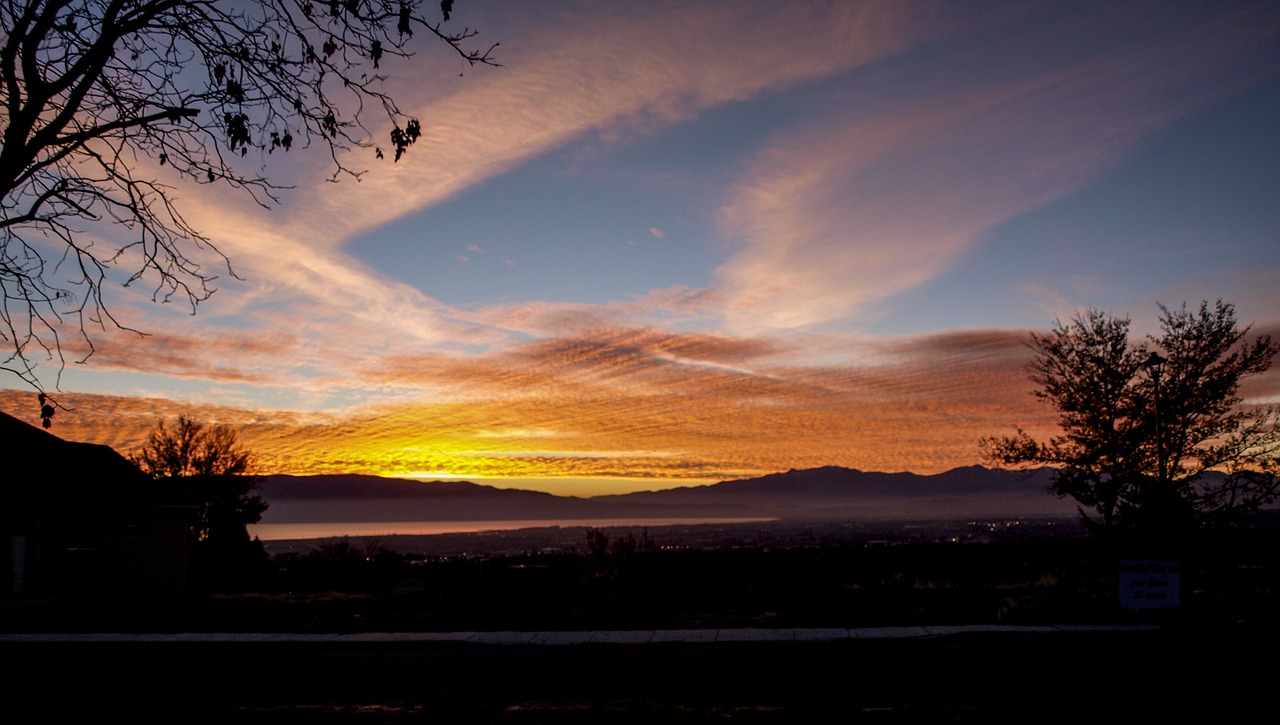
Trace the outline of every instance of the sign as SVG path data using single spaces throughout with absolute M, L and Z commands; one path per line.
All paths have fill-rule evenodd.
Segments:
M 1120 561 L 1119 566 L 1119 602 L 1121 607 L 1127 609 L 1174 609 L 1180 606 L 1180 561 Z

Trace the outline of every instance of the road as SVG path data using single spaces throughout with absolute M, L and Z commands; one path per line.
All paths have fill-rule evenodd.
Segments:
M 1268 659 L 1278 639 L 1272 632 L 1179 632 L 1164 630 L 1065 631 L 1043 630 L 902 632 L 900 637 L 768 638 L 748 636 L 678 642 L 644 633 L 576 639 L 578 643 L 530 644 L 527 632 L 476 638 L 315 637 L 297 638 L 248 635 L 224 641 L 217 638 L 5 637 L 0 647 L 10 672 L 4 679 L 6 709 L 24 716 L 9 722 L 125 717 L 134 722 L 152 720 L 287 723 L 582 723 L 835 722 L 1072 722 L 1139 717 L 1144 722 L 1192 717 L 1243 718 L 1269 705 L 1276 667 L 1249 664 L 1256 654 Z

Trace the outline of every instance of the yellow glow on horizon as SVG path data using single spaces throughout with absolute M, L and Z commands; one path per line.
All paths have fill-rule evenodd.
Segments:
M 729 371 L 720 366 L 670 363 L 669 347 L 710 361 L 757 354 L 756 346 L 745 344 L 745 352 L 723 340 L 696 336 L 682 338 L 631 331 L 604 331 L 608 345 L 585 339 L 542 341 L 481 359 L 400 360 L 381 369 L 388 382 L 439 389 L 447 381 L 468 395 L 385 404 L 332 415 L 232 408 L 155 399 L 83 395 L 57 417 L 55 434 L 70 440 L 106 444 L 127 455 L 139 447 L 157 421 L 182 415 L 232 425 L 257 459 L 257 474 L 362 474 L 401 478 L 437 478 L 585 496 L 705 484 L 799 469 L 840 466 L 868 471 L 934 473 L 981 462 L 978 439 L 1022 427 L 1037 436 L 1053 432 L 1053 412 L 1035 402 L 1025 375 L 1026 349 L 1021 335 L 1000 332 L 942 336 L 909 342 L 894 360 L 839 366 L 740 365 Z M 19 414 L 33 409 L 26 394 L 0 390 L 0 405 Z

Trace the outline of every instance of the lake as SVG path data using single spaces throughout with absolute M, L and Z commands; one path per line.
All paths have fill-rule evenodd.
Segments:
M 422 535 L 503 531 L 531 528 L 593 528 L 635 526 L 653 526 L 756 523 L 773 521 L 777 519 L 764 517 L 715 518 L 696 517 L 660 518 L 509 520 L 365 522 L 334 522 L 255 524 L 248 527 L 249 535 L 265 541 L 404 535 Z

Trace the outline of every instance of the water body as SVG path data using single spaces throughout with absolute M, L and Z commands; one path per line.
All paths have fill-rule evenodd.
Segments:
M 773 521 L 777 519 L 763 517 L 713 518 L 685 517 L 666 518 L 570 519 L 530 520 L 422 521 L 390 522 L 342 522 L 257 524 L 248 526 L 249 535 L 265 541 L 401 535 L 422 535 L 503 531 L 531 528 L 593 528 L 631 526 L 652 526 L 756 523 Z

